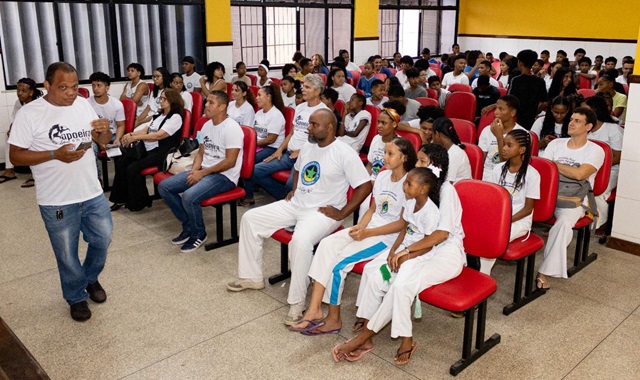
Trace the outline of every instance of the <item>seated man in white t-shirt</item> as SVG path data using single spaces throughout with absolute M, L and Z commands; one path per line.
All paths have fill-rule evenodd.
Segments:
M 594 112 L 586 107 L 577 107 L 573 112 L 569 125 L 569 132 L 570 138 L 558 138 L 550 142 L 545 149 L 542 157 L 554 161 L 557 165 L 559 173 L 570 179 L 580 180 L 589 179 L 592 186 L 597 172 L 604 162 L 604 151 L 595 143 L 588 140 L 587 136 L 589 132 L 597 122 L 597 118 Z M 585 214 L 585 209 L 579 206 L 574 208 L 555 208 L 554 215 L 557 220 L 550 230 L 544 253 L 544 258 L 538 270 L 537 287 L 545 289 L 550 288 L 547 277 L 567 278 L 567 248 L 572 240 L 574 224 Z
M 466 65 L 466 60 L 465 55 L 461 54 L 456 57 L 454 63 L 454 71 L 445 74 L 442 80 L 442 87 L 446 89 L 452 84 L 459 83 L 469 85 L 469 78 L 464 72 Z
M 243 215 L 240 228 L 238 280 L 229 283 L 226 288 L 231 291 L 239 291 L 264 288 L 263 271 L 263 240 L 281 228 L 295 225 L 292 239 L 289 245 L 289 259 L 291 263 L 291 279 L 287 302 L 291 305 L 285 321 L 287 325 L 295 324 L 300 319 L 305 308 L 305 300 L 308 286 L 310 281 L 307 275 L 313 258 L 313 247 L 323 238 L 331 233 L 340 225 L 341 221 L 352 213 L 371 191 L 372 187 L 367 171 L 354 150 L 335 138 L 335 125 L 337 121 L 334 114 L 328 109 L 320 109 L 311 114 L 308 125 L 308 142 L 302 146 L 293 171 L 295 180 L 293 190 L 287 195 L 286 199 L 250 210 Z M 348 202 L 346 193 L 349 187 L 356 189 Z
M 195 61 L 193 57 L 189 56 L 185 56 L 182 61 L 183 77 L 184 84 L 188 92 L 196 92 L 201 93 L 202 91 L 200 80 L 201 76 L 195 70 Z
M 228 95 L 220 91 L 213 91 L 208 95 L 204 110 L 205 114 L 210 120 L 205 123 L 200 133 L 202 140 L 190 171 L 177 174 L 162 181 L 158 186 L 158 191 L 182 225 L 182 232 L 171 241 L 173 245 L 182 245 L 181 252 L 186 253 L 195 251 L 206 241 L 207 237 L 200 204 L 203 200 L 224 192 L 232 190 L 237 185 L 242 164 L 242 152 L 244 135 L 238 123 L 227 116 Z
M 338 129 L 338 139 L 349 145 L 357 152 L 361 150 L 371 126 L 371 114 L 364 109 L 366 102 L 365 96 L 357 93 L 352 95 L 350 100 L 345 106 L 345 113 L 343 122 L 340 125 Z

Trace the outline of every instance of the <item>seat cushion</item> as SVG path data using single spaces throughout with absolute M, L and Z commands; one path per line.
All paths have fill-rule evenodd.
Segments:
M 363 163 L 367 163 L 368 161 L 368 154 L 364 153 L 359 153 L 359 156 L 360 158 Z
M 578 220 L 574 226 L 573 229 L 579 229 L 589 225 L 594 220 L 586 216 L 584 216 Z M 556 218 L 554 217 L 548 221 L 547 224 L 551 224 L 551 225 L 555 224 Z
M 98 156 L 100 158 L 107 158 L 106 151 L 99 151 Z
M 617 192 L 617 187 L 613 189 L 610 195 L 607 200 L 607 202 L 610 202 L 615 201 L 616 196 Z
M 289 170 L 281 170 L 271 174 L 272 178 L 276 179 L 277 181 L 284 182 L 286 183 L 290 175 L 291 171 Z
M 238 186 L 233 189 L 229 191 L 222 193 L 206 199 L 199 204 L 204 207 L 211 206 L 232 201 L 240 199 L 244 197 L 246 193 L 244 189 Z
M 140 171 L 140 174 L 144 176 L 151 175 L 153 175 L 159 172 L 159 170 L 157 166 L 152 166 L 154 167 L 149 167 L 144 169 Z
M 544 240 L 539 236 L 533 233 L 528 236 L 528 239 L 526 235 L 522 237 L 516 239 L 510 242 L 504 255 L 499 258 L 510 261 L 517 260 L 535 253 L 539 250 L 543 248 L 544 244 Z
M 292 238 L 293 232 L 288 231 L 284 229 L 279 229 L 271 235 L 271 238 L 283 244 L 289 244 Z
M 360 262 L 354 265 L 352 272 L 355 273 L 362 275 L 365 265 L 369 263 L 369 262 L 373 260 L 369 260 L 361 262 Z
M 472 269 L 464 267 L 461 274 L 457 277 L 444 283 L 426 289 L 419 294 L 420 300 L 434 306 L 448 311 L 457 312 L 461 312 L 469 309 L 480 303 L 489 297 L 496 291 L 497 287 L 495 280 L 489 276 Z
M 158 172 L 153 176 L 153 180 L 156 185 L 157 185 L 164 180 L 172 176 L 173 176 L 173 174 L 166 172 Z

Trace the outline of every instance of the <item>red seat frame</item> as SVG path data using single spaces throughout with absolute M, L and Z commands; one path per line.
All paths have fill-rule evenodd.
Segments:
M 479 146 L 474 144 L 466 143 L 462 143 L 465 147 L 464 151 L 468 158 L 471 166 L 472 179 L 478 180 L 482 180 L 484 166 L 483 153 Z
M 414 100 L 418 101 L 421 105 L 422 106 L 432 106 L 439 107 L 439 104 L 437 100 L 433 98 L 427 97 L 418 97 L 414 99 Z
M 473 91 L 471 86 L 466 84 L 460 83 L 453 83 L 446 89 L 450 92 L 465 92 L 472 93 Z

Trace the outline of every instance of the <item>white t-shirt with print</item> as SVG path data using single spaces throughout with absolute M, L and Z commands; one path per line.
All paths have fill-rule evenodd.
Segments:
M 337 137 L 338 139 L 344 142 L 353 148 L 358 153 L 363 146 L 371 126 L 371 114 L 367 111 L 363 109 L 355 115 L 351 113 L 345 116 L 344 123 L 346 133 L 347 132 L 351 132 L 356 130 L 358 126 L 361 121 L 366 121 L 366 125 L 359 134 L 355 137 L 351 137 L 346 135 Z
M 150 109 L 148 115 L 148 116 L 152 116 L 158 113 L 158 111 L 160 108 L 160 98 L 165 90 L 161 89 L 159 90 L 158 91 L 157 96 L 154 97 L 153 92 L 154 91 L 150 91 L 149 97 L 147 103 Z
M 372 140 L 367 157 L 368 162 L 371 163 L 372 167 L 371 180 L 375 180 L 380 170 L 384 167 L 385 163 L 384 159 L 385 147 L 385 143 L 382 139 L 382 135 L 376 135 Z
M 508 169 L 503 180 L 501 180 L 502 172 L 504 166 L 507 162 L 502 162 L 494 167 L 492 173 L 492 177 L 489 181 L 505 188 L 510 195 L 512 206 L 512 216 L 522 210 L 525 206 L 527 198 L 536 200 L 540 199 L 540 176 L 537 170 L 529 164 L 523 181 L 518 189 L 515 188 L 515 182 L 517 173 L 511 173 Z M 521 220 L 531 226 L 533 212 Z
M 618 124 L 614 123 L 604 123 L 597 131 L 593 132 L 589 132 L 587 137 L 592 140 L 595 140 L 607 143 L 612 150 L 620 151 L 622 150 L 623 136 L 623 130 Z M 619 164 L 615 164 L 617 165 L 612 165 L 611 170 L 613 172 L 619 171 Z M 614 178 L 614 182 L 617 176 L 617 174 Z
M 236 107 L 236 101 L 232 101 L 228 103 L 227 113 L 228 117 L 236 121 L 239 125 L 250 126 L 254 125 L 255 112 L 253 106 L 246 100 L 240 107 Z
M 441 83 L 442 87 L 446 89 L 447 88 L 452 84 L 457 83 L 465 84 L 467 85 L 469 84 L 469 80 L 466 74 L 461 72 L 458 76 L 454 76 L 454 72 L 450 72 L 446 74 L 445 74 Z
M 406 228 L 406 232 L 403 241 L 404 246 L 408 246 L 420 240 L 436 231 L 440 217 L 440 213 L 438 208 L 429 197 L 427 201 L 421 209 L 415 212 L 416 200 L 414 199 L 410 199 L 406 201 L 404 211 L 402 217 L 408 224 Z
M 455 184 L 457 182 L 463 179 L 472 179 L 472 174 L 471 169 L 470 162 L 466 153 L 458 145 L 454 144 L 448 149 L 449 165 L 447 177 L 447 181 L 449 181 Z
M 571 149 L 567 146 L 571 138 L 559 138 L 549 142 L 541 157 L 566 165 L 574 167 L 579 167 L 583 164 L 589 164 L 598 169 L 589 178 L 589 182 L 593 185 L 597 171 L 602 165 L 604 161 L 604 151 L 596 143 L 589 141 L 579 149 Z
M 99 118 L 107 118 L 109 121 L 109 127 L 114 137 L 117 129 L 117 122 L 125 121 L 124 107 L 122 103 L 118 100 L 110 96 L 105 104 L 98 104 L 93 95 L 87 99 L 90 104 L 94 110 L 97 114 Z
M 382 110 L 385 107 L 382 105 L 389 101 L 389 98 L 385 96 L 383 96 L 381 100 L 375 104 L 373 103 L 372 98 L 372 97 L 367 98 L 366 101 L 366 105 L 369 105 L 377 107 Z
M 99 118 L 87 100 L 78 96 L 71 106 L 54 106 L 42 97 L 24 105 L 16 115 L 8 142 L 9 144 L 36 152 L 56 150 L 65 144 L 74 144 L 76 148 L 80 143 L 92 141 L 92 133 L 91 121 Z M 101 187 L 96 174 L 96 166 L 95 155 L 88 150 L 78 161 L 67 163 L 54 159 L 30 167 L 36 184 L 36 196 L 38 204 L 44 206 L 59 206 L 83 202 L 103 194 Z
M 350 101 L 352 95 L 356 93 L 357 92 L 355 88 L 349 84 L 345 82 L 342 86 L 338 87 L 332 87 L 339 95 L 339 100 L 341 100 L 346 103 L 346 102 Z
M 14 122 L 12 121 L 15 120 L 15 117 L 19 109 L 20 110 L 22 106 L 22 102 L 21 104 L 20 100 L 16 100 L 15 104 L 14 102 L 14 107 L 10 116 L 10 124 Z
M 240 174 L 243 158 L 243 148 L 244 134 L 239 124 L 232 119 L 228 117 L 221 123 L 215 126 L 211 120 L 205 123 L 201 131 L 202 143 L 204 147 L 204 153 L 202 165 L 203 168 L 209 168 L 217 164 L 226 158 L 226 149 L 240 149 L 234 166 L 220 173 L 226 177 L 235 184 L 237 184 Z
M 183 121 L 179 114 L 174 114 L 162 125 L 162 121 L 167 117 L 163 114 L 161 114 L 150 122 L 147 133 L 155 133 L 160 129 L 166 132 L 169 136 L 173 136 L 173 135 L 182 129 Z M 144 144 L 147 151 L 150 151 L 159 147 L 159 141 L 144 141 Z
M 350 147 L 339 140 L 335 140 L 327 146 L 321 147 L 317 144 L 307 142 L 302 146 L 294 167 L 299 174 L 295 192 L 291 201 L 294 207 L 305 209 L 315 209 L 326 206 L 332 206 L 340 210 L 347 202 L 346 194 L 349 187 L 356 188 L 366 182 L 370 181 L 368 173 L 356 152 Z
M 256 132 L 258 141 L 267 138 L 269 133 L 278 135 L 274 143 L 267 145 L 270 147 L 277 148 L 281 145 L 285 138 L 285 119 L 281 112 L 276 107 L 272 107 L 266 114 L 262 108 L 255 115 L 253 127 Z
M 400 218 L 402 210 L 406 201 L 403 187 L 406 177 L 406 173 L 401 179 L 396 182 L 391 181 L 392 170 L 388 170 L 381 172 L 373 187 L 372 195 L 375 200 L 376 209 L 367 227 L 372 228 L 383 226 L 396 221 Z M 383 236 L 379 236 L 380 240 L 389 247 L 394 243 L 397 237 L 398 233 L 393 233 Z
M 190 76 L 185 75 L 187 74 L 182 74 L 184 84 L 188 92 L 192 92 L 196 89 L 201 87 L 200 81 L 201 75 L 196 72 L 195 72 Z
M 296 107 L 293 122 L 293 134 L 289 141 L 287 149 L 291 151 L 299 150 L 308 140 L 308 129 L 309 118 L 314 111 L 321 109 L 329 109 L 324 103 L 320 102 L 316 106 L 310 107 L 306 101 Z
M 494 166 L 501 162 L 497 139 L 492 132 L 490 126 L 486 126 L 481 133 L 479 139 L 479 144 L 478 144 L 482 151 L 487 153 L 484 162 L 483 177 L 483 181 L 488 181 Z M 523 127 L 516 123 L 513 129 L 521 129 L 526 131 Z

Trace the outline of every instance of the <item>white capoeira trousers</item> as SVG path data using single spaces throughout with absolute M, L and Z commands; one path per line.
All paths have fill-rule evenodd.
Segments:
M 333 305 L 340 305 L 346 277 L 356 264 L 360 262 L 372 259 L 387 249 L 386 244 L 380 241 L 380 236 L 371 237 L 358 241 L 351 238 L 349 234 L 349 229 L 345 229 L 322 239 L 317 249 L 309 271 L 309 277 L 310 277 L 325 287 L 325 292 L 323 298 L 323 302 Z
M 276 230 L 289 226 L 295 225 L 294 233 L 288 248 L 292 274 L 288 298 L 288 304 L 296 304 L 305 301 L 308 286 L 310 281 L 307 275 L 313 258 L 313 247 L 323 238 L 338 228 L 340 222 L 328 217 L 314 209 L 295 209 L 289 201 L 282 200 L 264 206 L 247 211 L 243 216 L 240 225 L 240 232 L 238 274 L 240 278 L 258 281 L 263 280 L 263 242 L 265 238 L 269 238 Z
M 619 170 L 619 166 L 617 165 L 612 168 L 609 181 L 607 188 L 604 193 L 599 196 L 595 197 L 597 208 L 598 214 L 598 218 L 596 224 L 596 228 L 600 228 L 602 226 L 607 223 L 608 219 L 609 203 L 608 205 L 607 200 L 611 194 L 611 193 L 617 186 Z
M 521 219 L 511 224 L 510 236 L 509 240 L 510 242 L 519 237 L 526 235 L 531 229 L 531 219 Z M 480 258 L 480 265 L 481 263 L 480 272 L 481 272 L 490 276 L 493 265 L 494 266 L 496 259 L 492 259 Z
M 544 275 L 554 277 L 567 278 L 567 246 L 571 243 L 573 236 L 573 228 L 575 224 L 581 217 L 585 215 L 585 210 L 581 207 L 575 208 L 555 208 L 554 215 L 556 218 L 556 222 L 549 231 L 549 236 L 545 246 L 544 254 L 544 258 L 539 268 L 538 272 Z
M 359 302 L 357 317 L 369 320 L 367 328 L 377 333 L 392 320 L 391 333 L 392 338 L 412 336 L 411 306 L 418 293 L 429 287 L 445 282 L 458 276 L 461 272 L 466 261 L 464 253 L 457 247 L 451 244 L 444 244 L 429 253 L 404 262 L 397 273 L 392 273 L 390 281 L 384 281 L 380 269 L 387 259 L 387 254 L 382 254 L 366 265 L 361 281 L 362 285 L 358 296 Z

